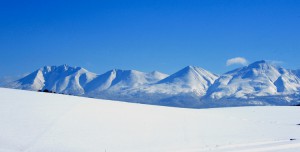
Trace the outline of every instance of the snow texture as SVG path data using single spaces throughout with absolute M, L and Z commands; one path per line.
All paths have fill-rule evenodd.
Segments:
M 87 98 L 65 95 L 9 89 L 0 88 L 0 152 L 7 152 L 81 152 L 85 151 L 92 152 L 197 152 L 205 151 L 222 152 L 280 152 L 296 152 L 300 151 L 300 134 L 299 130 L 300 116 L 300 111 L 299 107 L 293 106 L 277 106 L 225 108 L 199 109 L 194 109 L 176 108 L 129 103 Z

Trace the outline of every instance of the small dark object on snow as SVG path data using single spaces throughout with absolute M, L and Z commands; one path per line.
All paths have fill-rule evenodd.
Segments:
M 296 124 L 299 125 L 300 125 L 300 124 Z
M 44 92 L 51 92 L 47 89 L 46 89 L 44 90 L 42 91 Z
M 291 138 L 290 141 L 296 140 L 297 139 Z

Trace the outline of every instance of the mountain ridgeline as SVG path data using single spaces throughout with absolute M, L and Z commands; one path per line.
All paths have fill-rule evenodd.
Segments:
M 46 89 L 54 92 L 96 98 L 118 100 L 130 102 L 159 105 L 170 106 L 195 108 L 231 106 L 266 105 L 294 105 L 299 103 L 300 99 L 300 70 L 289 70 L 272 64 L 262 60 L 241 68 L 236 69 L 219 76 L 199 67 L 192 66 L 188 66 L 171 75 L 169 75 L 156 71 L 150 73 L 146 73 L 134 70 L 123 70 L 115 69 L 99 75 L 80 67 L 72 67 L 67 65 L 55 66 L 45 66 L 18 80 L 6 84 L 5 87 L 19 89 L 36 91 Z

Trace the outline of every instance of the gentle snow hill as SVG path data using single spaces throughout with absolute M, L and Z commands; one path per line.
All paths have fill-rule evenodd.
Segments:
M 262 107 L 218 108 L 212 109 L 191 109 L 164 107 L 103 100 L 47 93 L 0 88 L 0 152 L 71 152 L 81 152 L 85 151 L 92 152 L 155 152 L 199 152 L 203 151 L 230 152 L 260 152 L 264 151 L 273 152 L 296 152 L 300 151 L 300 134 L 299 130 L 300 116 L 300 108 L 295 106 L 285 107 L 272 107 L 268 106 Z
M 283 100 L 287 102 L 294 100 L 287 97 L 292 96 L 297 96 L 300 91 L 300 78 L 292 70 L 288 70 L 274 65 L 262 60 L 263 61 L 258 61 L 251 64 L 242 68 L 237 69 L 227 73 L 221 76 L 215 82 L 208 90 L 207 95 L 213 99 L 231 98 L 240 99 L 253 99 L 262 100 L 262 97 L 275 97 L 271 100 Z

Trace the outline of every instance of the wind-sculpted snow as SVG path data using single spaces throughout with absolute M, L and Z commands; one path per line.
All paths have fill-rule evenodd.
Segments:
M 47 90 L 59 93 L 77 95 L 96 98 L 118 100 L 132 102 L 161 105 L 183 107 L 191 107 L 195 108 L 204 107 L 229 106 L 266 105 L 291 105 L 299 103 L 300 93 L 300 85 L 299 70 L 290 70 L 279 67 L 262 60 L 241 68 L 231 71 L 219 76 L 199 67 L 192 66 L 188 66 L 171 75 L 170 76 L 156 71 L 149 73 L 142 72 L 134 70 L 125 70 L 115 69 L 99 75 L 88 71 L 86 69 L 78 67 L 71 67 L 66 65 L 58 66 L 46 66 L 18 80 L 6 85 L 6 87 L 28 90 Z
M 47 93 L 0 88 L 0 151 L 3 152 L 200 152 L 204 151 L 221 152 L 300 152 L 300 134 L 299 130 L 300 116 L 300 108 L 295 106 L 238 107 L 234 108 L 188 109 L 146 105 L 87 98 Z

